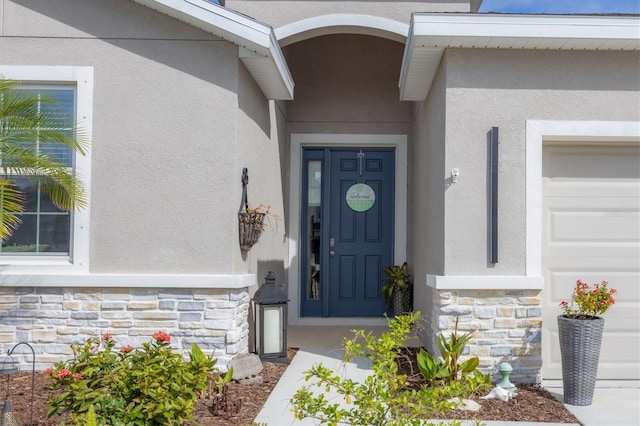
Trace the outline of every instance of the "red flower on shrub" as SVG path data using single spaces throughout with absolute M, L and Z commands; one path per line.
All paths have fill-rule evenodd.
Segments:
M 83 375 L 80 373 L 73 373 L 72 376 L 74 379 L 79 380 L 83 379 Z
M 155 340 L 161 342 L 165 342 L 170 343 L 171 338 L 169 334 L 165 332 L 159 331 L 155 333 L 152 336 Z
M 44 374 L 47 375 L 52 375 L 53 371 L 54 373 L 54 368 L 52 367 L 48 367 L 44 370 Z
M 583 319 L 604 314 L 609 308 L 615 304 L 615 300 L 612 295 L 617 293 L 616 289 L 608 288 L 608 281 L 603 281 L 592 286 L 577 279 L 573 292 L 571 305 L 567 301 L 562 301 L 559 306 L 563 309 L 565 316 L 573 318 Z
M 112 335 L 110 332 L 105 332 L 107 333 L 104 333 L 102 337 L 103 337 L 104 340 L 108 340 L 111 339 Z
M 125 353 L 127 353 L 133 350 L 133 346 L 129 345 L 127 345 L 120 348 L 120 352 Z
M 57 372 L 57 378 L 61 379 L 69 376 L 72 374 L 71 371 L 65 368 Z

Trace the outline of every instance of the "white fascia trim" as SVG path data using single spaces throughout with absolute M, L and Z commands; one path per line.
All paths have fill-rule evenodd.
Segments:
M 91 159 L 93 124 L 93 102 L 94 70 L 92 66 L 12 66 L 0 65 L 0 78 L 43 84 L 50 83 L 68 83 L 76 85 L 76 122 L 86 138 L 85 156 L 77 154 L 74 166 L 76 174 L 84 184 L 87 207 L 72 213 L 73 223 L 70 259 L 66 257 L 22 256 L 18 257 L 0 256 L 0 274 L 12 274 L 33 273 L 35 269 L 42 273 L 50 268 L 55 270 L 75 273 L 88 271 L 90 255 L 89 251 L 91 194 Z
M 444 276 L 428 274 L 426 278 L 427 286 L 439 290 L 543 290 L 543 278 L 540 276 Z
M 272 60 L 272 64 L 279 74 L 283 84 L 290 95 L 289 99 L 293 99 L 293 80 L 290 73 L 274 32 L 271 27 L 248 17 L 214 3 L 204 0 L 130 0 L 132 1 L 158 11 L 221 38 L 229 41 L 245 49 Z
M 395 232 L 394 259 L 395 264 L 400 264 L 406 260 L 407 246 L 407 172 L 406 168 L 408 151 L 408 140 L 407 135 L 399 134 L 311 134 L 295 133 L 291 135 L 290 160 L 290 217 L 288 233 L 289 252 L 288 263 L 288 294 L 290 299 L 288 323 L 299 325 L 319 325 L 360 324 L 356 319 L 340 318 L 300 318 L 300 292 L 299 250 L 300 232 L 300 202 L 302 174 L 302 147 L 349 147 L 353 146 L 372 147 L 392 147 L 396 148 L 395 165 Z M 364 325 L 373 319 L 364 319 Z
M 510 42 L 501 48 L 526 49 L 529 41 L 536 45 L 535 41 L 568 40 L 555 49 L 562 50 L 571 50 L 575 48 L 582 50 L 596 50 L 612 42 L 617 46 L 611 50 L 640 50 L 640 18 L 623 16 L 610 17 L 594 16 L 474 14 L 446 14 L 416 13 L 412 15 L 399 80 L 400 100 L 423 100 L 427 96 L 437 69 L 447 48 L 482 48 L 488 45 L 500 45 L 499 41 Z M 512 40 L 521 40 L 519 44 L 512 46 Z M 429 57 L 424 57 L 424 50 L 430 51 Z
M 269 26 L 214 3 L 204 0 L 131 0 L 134 2 L 143 5 L 214 35 L 266 56 L 271 46 L 269 34 L 272 30 Z
M 155 288 L 215 288 L 238 289 L 253 286 L 256 282 L 256 274 L 224 275 L 156 274 L 33 274 L 7 274 L 0 275 L 0 287 L 98 287 Z
M 269 36 L 271 43 L 271 54 L 270 58 L 272 58 L 288 94 L 288 97 L 282 97 L 275 100 L 293 100 L 294 86 L 294 81 L 282 52 L 274 31 L 272 29 Z
M 275 29 L 275 34 L 283 47 L 293 43 L 315 36 L 316 30 L 324 30 L 323 34 L 331 34 L 330 28 L 345 29 L 355 29 L 360 28 L 367 31 L 372 30 L 376 31 L 382 34 L 388 34 L 387 38 L 402 42 L 407 38 L 409 26 L 400 22 L 380 17 L 360 14 L 331 14 L 325 15 L 317 16 L 290 23 Z M 305 34 L 311 34 L 306 37 Z
M 401 70 L 398 85 L 400 92 L 400 100 L 406 100 L 405 92 L 406 86 L 406 81 L 408 77 L 410 69 L 411 61 L 413 57 L 413 54 L 415 39 L 413 36 L 414 19 L 412 18 L 409 27 L 407 38 L 405 45 L 405 49 L 403 53 L 403 57 L 401 65 Z M 441 59 L 444 51 L 440 55 Z
M 615 121 L 573 121 L 527 120 L 526 125 L 526 230 L 526 276 L 540 276 L 542 272 L 542 212 L 542 163 L 543 145 L 545 141 L 579 141 L 586 142 L 590 141 L 605 142 L 640 142 L 640 122 L 628 121 L 619 122 Z
M 513 38 L 564 38 L 587 39 L 638 40 L 640 28 L 640 18 L 624 16 L 608 17 L 601 16 L 559 15 L 521 15 L 499 14 L 447 14 L 415 13 L 412 17 L 413 31 L 409 36 L 450 37 Z M 443 47 L 455 47 L 454 43 Z

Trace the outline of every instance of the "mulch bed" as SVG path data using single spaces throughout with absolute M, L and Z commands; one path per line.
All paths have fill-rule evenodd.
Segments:
M 489 421 L 511 421 L 534 422 L 563 423 L 579 423 L 573 414 L 567 410 L 565 406 L 554 398 L 548 391 L 536 384 L 517 384 L 517 397 L 505 402 L 494 399 L 481 399 L 482 394 L 467 398 L 479 403 L 482 408 L 476 412 L 460 410 L 451 410 L 440 413 L 436 418 L 447 419 L 468 420 L 479 419 Z M 405 348 L 398 360 L 399 372 L 406 375 L 412 388 L 420 386 L 425 382 L 417 366 L 416 356 L 421 348 Z
M 518 396 L 507 402 L 471 398 L 483 406 L 478 413 L 455 410 L 443 413 L 441 419 L 471 419 L 513 421 L 569 423 L 578 423 L 577 419 L 559 402 L 545 390 L 535 385 L 518 385 Z M 200 399 L 196 405 L 195 417 L 199 424 L 205 426 L 250 425 L 260 410 L 286 368 L 286 364 L 263 362 L 262 383 L 241 385 L 237 383 L 230 383 L 228 391 L 229 411 L 212 412 L 212 400 L 210 396 Z M 10 376 L 0 376 L 0 391 L 5 392 L 7 377 L 10 383 L 9 398 L 14 412 L 21 425 L 29 425 L 30 400 L 31 396 L 31 372 L 21 372 Z M 47 419 L 47 400 L 52 393 L 49 380 L 40 372 L 36 372 L 34 392 L 35 396 L 34 406 L 33 425 L 44 426 L 58 425 L 64 418 L 57 416 Z M 421 379 L 415 363 L 415 351 L 409 351 L 407 356 L 399 358 L 400 371 L 408 375 L 414 384 L 418 384 Z M 297 350 L 289 349 L 288 355 L 291 360 Z M 234 411 L 239 407 L 239 412 Z
M 232 409 L 227 412 L 219 411 L 214 414 L 212 410 L 213 400 L 210 395 L 197 401 L 194 417 L 200 425 L 205 426 L 250 425 L 259 412 L 281 376 L 287 368 L 287 364 L 279 363 L 263 362 L 262 382 L 255 384 L 240 384 L 233 382 L 228 385 L 228 391 L 227 400 L 231 402 L 229 406 L 239 407 L 239 413 Z M 10 376 L 0 376 L 0 396 L 4 397 L 6 388 L 6 377 L 10 377 L 10 386 L 9 399 L 14 413 L 19 423 L 24 426 L 29 425 L 31 393 L 31 372 L 21 372 Z M 51 381 L 41 372 L 36 372 L 35 376 L 33 426 L 54 426 L 60 424 L 65 418 L 57 415 L 47 419 L 47 399 L 54 393 L 50 388 Z M 297 349 L 288 349 L 288 357 L 290 361 L 295 355 Z

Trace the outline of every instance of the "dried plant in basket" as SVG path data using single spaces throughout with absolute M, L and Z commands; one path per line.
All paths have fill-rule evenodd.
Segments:
M 271 206 L 261 204 L 254 208 L 250 207 L 247 203 L 244 210 L 238 213 L 239 219 L 239 230 L 240 246 L 243 251 L 248 251 L 258 240 L 264 229 L 268 226 L 274 229 L 273 222 L 275 222 L 275 230 L 277 230 L 277 222 L 281 220 L 280 216 L 271 211 Z

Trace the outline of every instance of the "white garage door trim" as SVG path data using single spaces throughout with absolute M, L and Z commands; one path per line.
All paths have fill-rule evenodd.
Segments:
M 551 121 L 529 120 L 526 123 L 526 208 L 527 212 L 526 223 L 526 275 L 540 277 L 542 273 L 542 215 L 542 153 L 544 140 L 569 141 L 592 141 L 605 142 L 640 141 L 640 122 L 572 121 Z
M 526 276 L 542 276 L 542 234 L 543 230 L 542 215 L 542 197 L 543 193 L 542 180 L 542 157 L 544 141 L 579 141 L 583 142 L 596 141 L 600 143 L 607 142 L 640 142 L 640 122 L 605 122 L 583 121 L 548 121 L 528 120 L 526 124 L 526 204 L 527 208 L 526 227 L 526 246 L 527 250 L 526 267 Z M 617 386 L 623 385 L 634 386 L 640 385 L 637 381 L 629 381 L 628 383 L 612 382 Z M 605 386 L 609 383 L 601 382 L 598 386 Z M 550 386 L 555 384 L 545 381 L 545 385 Z

